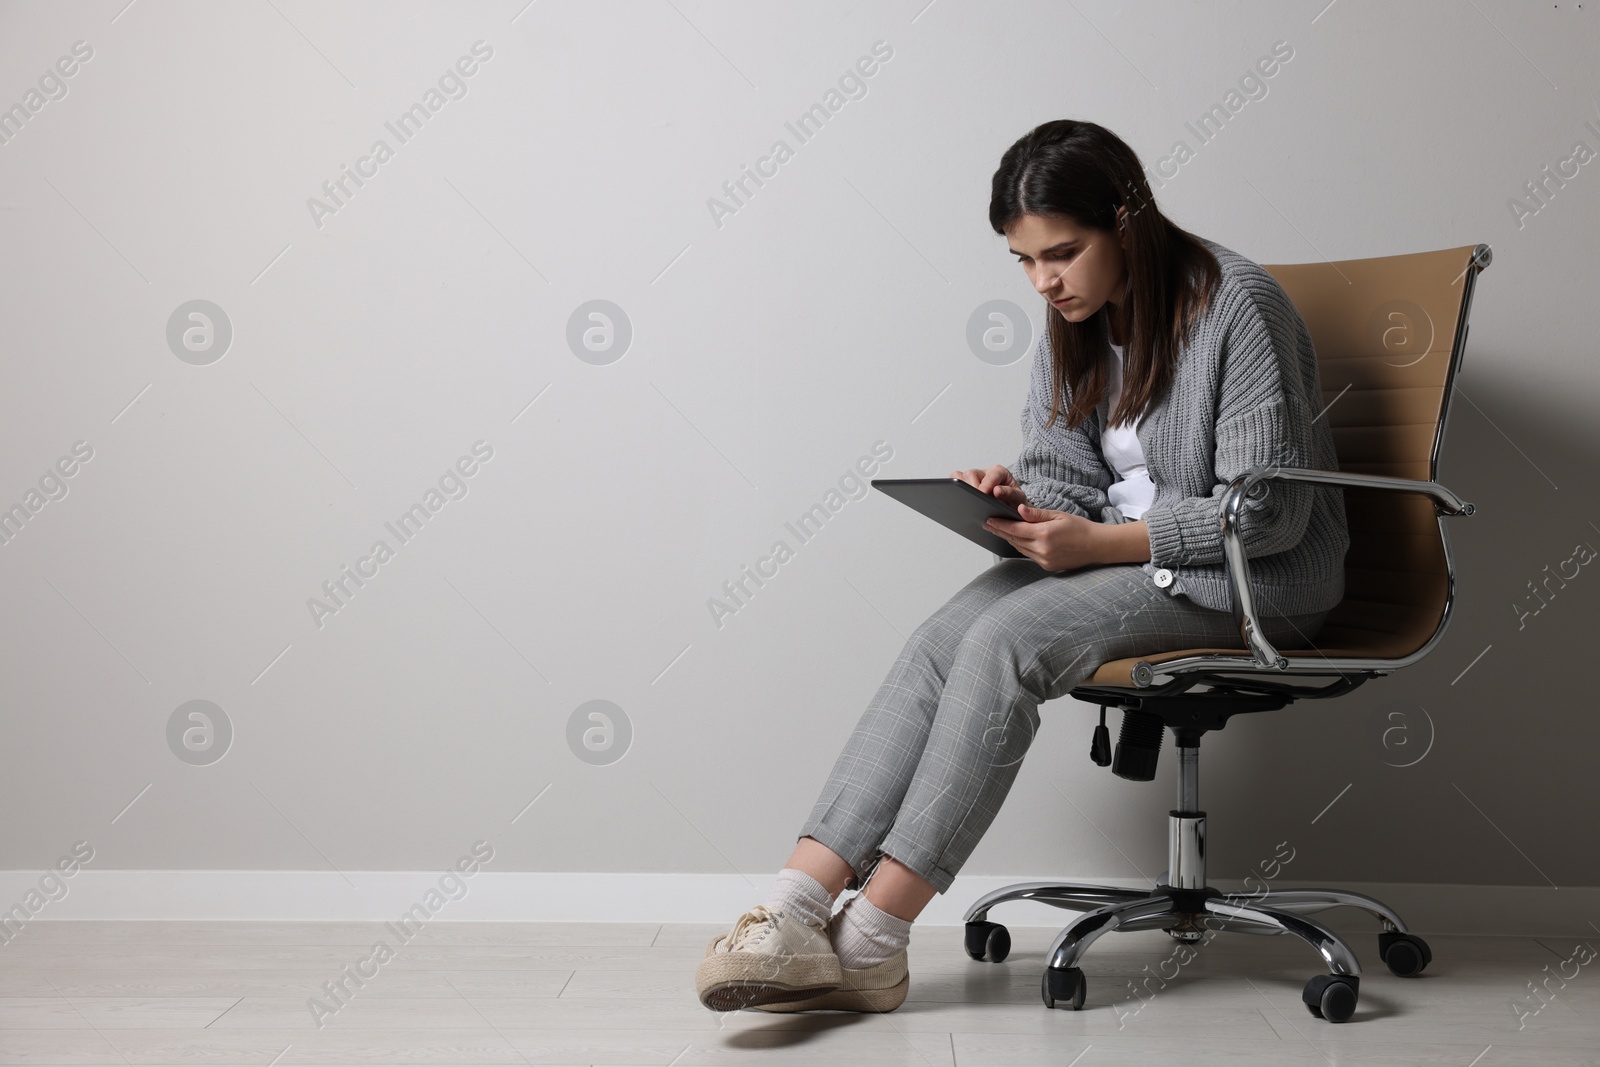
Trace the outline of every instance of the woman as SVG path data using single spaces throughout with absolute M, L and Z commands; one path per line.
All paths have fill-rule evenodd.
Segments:
M 1337 470 L 1310 337 L 1299 314 L 1270 273 L 1241 255 L 1176 227 L 1156 207 L 1136 154 L 1113 133 L 1091 122 L 1060 120 L 1042 124 L 1007 149 L 993 178 L 989 218 L 1049 305 L 1022 417 L 1024 445 L 1017 464 L 951 473 L 1017 507 L 1024 521 L 990 520 L 989 527 L 1026 556 L 997 563 L 969 583 L 915 631 L 856 727 L 768 897 L 711 943 L 696 973 L 699 998 L 712 1009 L 893 1011 L 907 997 L 909 926 L 936 892 L 943 893 L 995 817 L 1039 725 L 1038 704 L 1065 695 L 1108 660 L 1164 650 L 1206 646 L 1241 647 L 1224 570 L 1218 499 L 1229 480 L 1249 468 L 1275 464 Z M 1265 634 L 1276 645 L 1307 648 L 1343 592 L 1347 535 L 1342 495 L 1333 487 L 1278 481 L 1247 501 L 1241 527 Z M 832 902 L 845 888 L 861 889 L 834 915 Z

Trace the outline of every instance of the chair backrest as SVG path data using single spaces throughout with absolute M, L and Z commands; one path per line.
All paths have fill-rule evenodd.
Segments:
M 1306 322 L 1318 359 L 1319 376 L 1340 470 L 1434 481 L 1454 377 L 1463 359 L 1474 278 L 1488 263 L 1488 246 L 1470 245 L 1445 250 L 1344 261 L 1263 266 L 1279 281 Z M 1430 500 L 1418 494 L 1347 488 L 1343 491 L 1351 543 L 1346 559 L 1346 593 L 1317 636 L 1315 645 L 1398 659 L 1424 646 L 1444 624 L 1453 584 L 1446 534 Z

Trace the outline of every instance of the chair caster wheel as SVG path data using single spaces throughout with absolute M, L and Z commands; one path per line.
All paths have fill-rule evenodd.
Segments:
M 1008 956 L 1011 946 L 1011 942 L 1008 930 L 1001 924 L 980 920 L 967 922 L 965 926 L 964 945 L 967 954 L 975 960 L 1000 963 Z
M 1074 1011 L 1083 1009 L 1086 995 L 1086 979 L 1080 968 L 1059 969 L 1047 967 L 1042 976 L 1041 989 L 1042 999 L 1048 1008 L 1063 1007 Z
M 1412 977 L 1420 973 L 1431 960 L 1431 950 L 1424 940 L 1414 935 L 1395 932 L 1379 934 L 1379 953 L 1382 960 L 1397 977 Z
M 1310 1014 L 1334 1023 L 1341 1023 L 1349 1020 L 1353 1015 L 1357 1005 L 1359 980 L 1356 976 L 1323 974 L 1314 977 L 1306 983 L 1302 998 Z

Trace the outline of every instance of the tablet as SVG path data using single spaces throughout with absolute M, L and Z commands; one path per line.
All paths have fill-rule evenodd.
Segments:
M 870 485 L 1001 557 L 1028 558 L 1007 540 L 983 528 L 985 519 L 994 517 L 1025 521 L 1012 506 L 956 477 L 933 478 L 872 479 Z

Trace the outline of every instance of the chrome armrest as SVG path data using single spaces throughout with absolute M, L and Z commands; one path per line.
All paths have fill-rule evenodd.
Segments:
M 1232 479 L 1220 500 L 1220 523 L 1223 540 L 1225 569 L 1231 586 L 1234 618 L 1244 643 L 1261 668 L 1282 670 L 1288 662 L 1266 638 L 1256 613 L 1249 584 L 1249 570 L 1240 523 L 1245 499 L 1259 482 L 1278 479 L 1353 487 L 1423 493 L 1434 500 L 1436 514 L 1442 516 L 1473 515 L 1476 507 L 1436 482 L 1359 473 L 1303 468 L 1270 466 L 1254 468 Z

